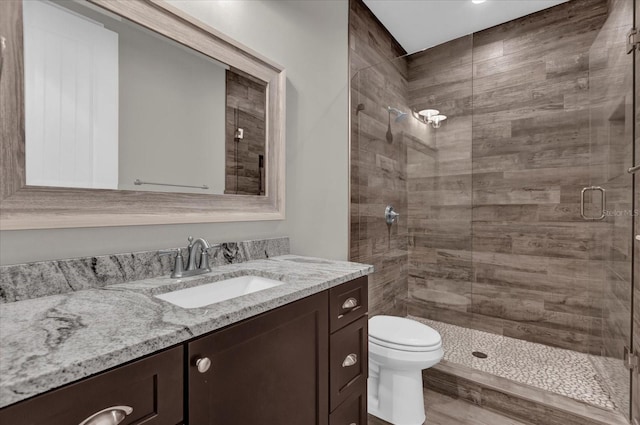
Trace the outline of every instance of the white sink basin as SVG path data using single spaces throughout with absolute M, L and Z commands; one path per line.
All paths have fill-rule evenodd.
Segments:
M 243 276 L 219 281 L 158 295 L 155 297 L 184 308 L 198 308 L 248 294 L 260 291 L 277 286 L 281 285 L 285 282 L 256 276 Z

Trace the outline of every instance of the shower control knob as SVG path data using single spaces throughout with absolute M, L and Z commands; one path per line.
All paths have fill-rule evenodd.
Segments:
M 388 205 L 385 210 L 385 220 L 388 225 L 391 225 L 399 219 L 397 218 L 401 215 L 395 211 L 393 207 L 394 206 Z
M 636 235 L 635 238 L 637 241 L 640 241 L 640 235 Z
M 210 368 L 211 364 L 211 360 L 207 357 L 203 357 L 196 360 L 195 364 L 197 368 L 200 373 L 204 373 L 208 371 Z

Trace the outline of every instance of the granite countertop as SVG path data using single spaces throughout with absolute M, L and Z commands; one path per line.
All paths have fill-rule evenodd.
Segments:
M 196 337 L 373 272 L 372 266 L 362 264 L 290 255 L 276 257 L 216 267 L 209 274 L 180 279 L 160 277 L 106 286 L 100 289 L 90 289 L 14 302 L 0 305 L 0 408 Z M 283 285 L 200 308 L 184 309 L 154 297 L 158 294 L 215 281 L 249 274 L 285 281 Z

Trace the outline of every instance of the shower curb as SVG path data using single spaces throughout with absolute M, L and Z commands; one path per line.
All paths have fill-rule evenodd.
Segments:
M 461 399 L 484 408 L 532 425 L 629 425 L 627 419 L 619 413 L 592 406 L 558 394 L 554 394 L 465 366 L 443 360 L 440 364 L 423 371 L 424 387 L 452 397 Z

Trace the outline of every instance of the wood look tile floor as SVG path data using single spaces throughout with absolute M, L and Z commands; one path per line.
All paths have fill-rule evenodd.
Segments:
M 524 423 L 482 408 L 460 399 L 455 399 L 425 388 L 424 393 L 427 419 L 424 425 L 528 425 Z M 381 420 L 369 414 L 368 419 L 368 425 L 389 425 L 389 423 Z

